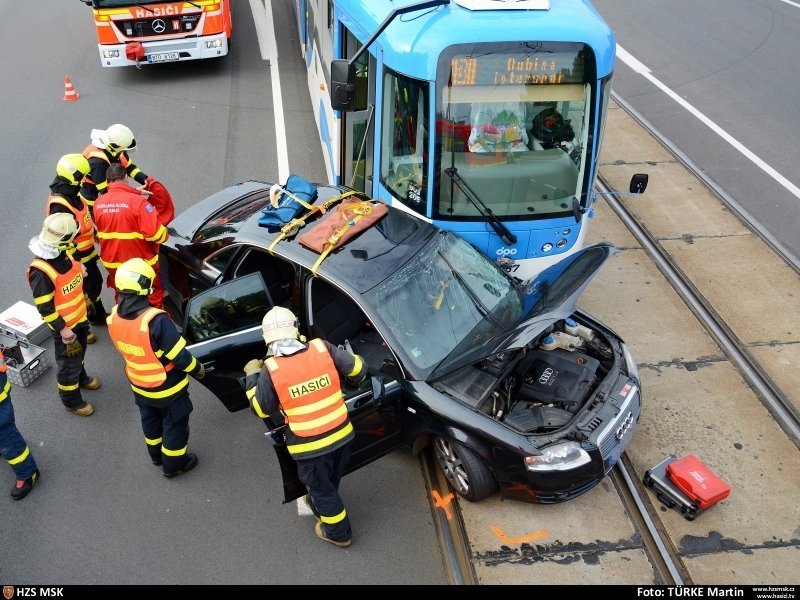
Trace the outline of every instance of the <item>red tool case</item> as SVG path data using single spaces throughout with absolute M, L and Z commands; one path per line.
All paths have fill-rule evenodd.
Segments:
M 731 488 L 694 455 L 688 455 L 679 459 L 675 455 L 671 455 L 645 473 L 643 483 L 655 491 L 657 497 L 667 508 L 674 508 L 689 520 L 693 520 L 699 513 L 728 497 Z

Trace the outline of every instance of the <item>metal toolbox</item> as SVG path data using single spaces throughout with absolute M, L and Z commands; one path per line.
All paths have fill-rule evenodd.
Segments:
M 14 384 L 23 387 L 27 387 L 45 371 L 50 365 L 45 348 L 24 342 L 10 336 L 0 334 L 0 349 L 2 349 L 7 368 L 8 379 Z
M 669 508 L 673 508 L 679 512 L 688 520 L 692 520 L 701 512 L 698 506 L 672 481 L 667 472 L 667 466 L 678 460 L 677 456 L 671 455 L 645 472 L 643 479 L 644 485 L 652 489 L 662 504 Z
M 20 301 L 9 308 L 0 313 L 0 334 L 12 337 L 27 343 L 37 345 L 47 340 L 50 336 L 50 330 L 42 319 L 37 309 L 33 305 Z

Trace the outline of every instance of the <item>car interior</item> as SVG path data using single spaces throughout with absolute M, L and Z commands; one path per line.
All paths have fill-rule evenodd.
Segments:
M 320 279 L 313 279 L 311 283 L 311 311 L 312 315 L 309 331 L 311 336 L 321 338 L 333 344 L 349 348 L 352 352 L 361 356 L 372 370 L 380 370 L 384 360 L 391 355 L 385 342 L 353 300 L 332 285 Z
M 291 308 L 292 285 L 294 278 L 294 269 L 291 264 L 264 251 L 256 248 L 251 248 L 235 268 L 233 279 L 257 272 L 260 272 L 269 292 L 270 297 L 275 305 Z

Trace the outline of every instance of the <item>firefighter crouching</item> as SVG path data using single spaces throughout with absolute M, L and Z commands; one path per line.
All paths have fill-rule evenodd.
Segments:
M 73 241 L 78 232 L 78 226 L 71 214 L 57 213 L 46 217 L 40 235 L 29 240 L 29 248 L 36 257 L 29 265 L 27 276 L 33 295 L 34 304 L 51 331 L 57 368 L 57 385 L 60 398 L 65 408 L 80 416 L 90 416 L 94 410 L 93 406 L 82 399 L 81 389 L 96 390 L 101 386 L 99 379 L 88 375 L 84 367 L 85 352 L 89 330 L 86 299 L 84 295 L 82 265 L 71 258 L 68 253 L 74 246 Z
M 90 169 L 88 160 L 81 154 L 74 153 L 62 156 L 56 164 L 56 177 L 50 185 L 50 194 L 47 200 L 46 210 L 47 214 L 66 213 L 72 215 L 78 224 L 79 229 L 74 241 L 75 247 L 70 252 L 71 257 L 85 267 L 84 289 L 87 297 L 88 316 L 90 323 L 104 326 L 107 315 L 101 299 L 103 284 L 103 278 L 98 266 L 99 257 L 96 250 L 94 224 L 87 205 L 79 195 L 82 180 Z M 96 336 L 90 332 L 86 342 L 91 343 L 96 342 Z
M 288 451 L 297 463 L 299 479 L 309 491 L 306 500 L 317 519 L 314 532 L 321 539 L 340 547 L 350 546 L 352 536 L 351 525 L 338 489 L 350 456 L 350 446 L 355 434 L 342 393 L 340 375 L 353 385 L 358 385 L 365 379 L 367 372 L 363 359 L 321 339 L 314 339 L 307 345 L 299 335 L 296 317 L 289 309 L 274 306 L 265 316 L 262 322 L 263 336 L 268 349 L 266 360 L 253 359 L 245 365 L 246 382 L 245 387 L 253 412 L 259 417 L 279 423 L 284 419 L 288 427 L 285 436 Z
M 135 402 L 139 409 L 147 450 L 154 465 L 161 466 L 165 477 L 172 478 L 187 472 L 198 464 L 197 455 L 188 452 L 189 417 L 193 407 L 188 393 L 189 375 L 201 380 L 205 374 L 204 368 L 185 347 L 185 341 L 166 312 L 149 304 L 148 299 L 155 275 L 152 267 L 140 258 L 134 258 L 118 266 L 115 275 L 115 284 L 121 300 L 112 310 L 107 322 L 109 335 L 114 345 L 125 361 L 125 371 L 132 388 Z

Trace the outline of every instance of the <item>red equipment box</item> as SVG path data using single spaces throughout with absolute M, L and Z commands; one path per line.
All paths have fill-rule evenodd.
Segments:
M 688 520 L 692 520 L 701 512 L 727 497 L 730 491 L 730 486 L 724 482 L 696 457 L 692 454 L 679 459 L 673 454 L 645 472 L 643 483 L 654 491 L 661 502 L 669 508 L 674 508 Z
M 722 480 L 694 455 L 687 455 L 667 465 L 666 470 L 671 480 L 697 505 L 699 509 L 704 510 L 728 497 L 730 490 L 730 486 Z

